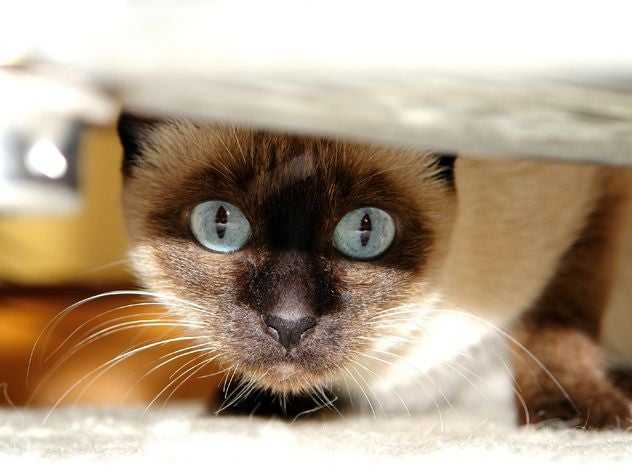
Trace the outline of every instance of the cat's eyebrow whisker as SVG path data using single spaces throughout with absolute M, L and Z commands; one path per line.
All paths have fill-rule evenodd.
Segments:
M 219 160 L 214 162 L 214 168 L 217 172 L 221 173 L 226 178 L 230 180 L 233 175 L 231 168 L 221 160 Z M 219 133 L 213 135 L 220 143 L 231 158 L 233 162 L 238 163 L 235 157 Z M 222 167 L 223 171 L 217 168 L 219 164 Z
M 243 163 L 246 163 L 246 158 L 247 160 L 246 154 L 245 154 L 235 128 L 233 127 L 231 130 L 233 137 L 234 138 L 240 153 Z
M 87 373 L 67 389 L 56 401 L 47 413 L 43 420 L 43 424 L 46 424 L 49 418 L 65 398 L 75 389 L 89 378 L 92 378 L 91 382 L 84 388 L 79 397 L 86 391 L 89 386 L 106 372 L 122 362 L 133 356 L 149 349 L 172 343 L 186 341 L 195 340 L 200 337 L 192 337 L 185 336 L 156 341 L 137 347 L 120 354 Z

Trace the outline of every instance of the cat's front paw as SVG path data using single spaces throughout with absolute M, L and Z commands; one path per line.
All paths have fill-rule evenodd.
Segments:
M 581 429 L 621 429 L 628 430 L 632 429 L 632 402 L 615 388 L 601 388 L 593 392 L 589 390 L 578 393 L 570 393 L 570 400 L 558 394 L 542 395 L 527 402 L 527 411 L 521 402 L 518 406 L 519 422 L 524 425 L 529 424 L 539 424 L 556 426 L 561 423 L 565 426 L 575 427 Z

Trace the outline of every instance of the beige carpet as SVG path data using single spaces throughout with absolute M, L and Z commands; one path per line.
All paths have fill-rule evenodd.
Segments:
M 176 406 L 143 415 L 143 409 L 110 410 L 60 409 L 43 425 L 44 412 L 12 410 L 0 411 L 0 473 L 110 473 L 114 470 L 122 470 L 126 473 L 173 473 L 177 468 L 192 473 L 294 473 L 394 473 L 407 472 L 441 474 L 454 470 L 483 470 L 487 473 L 530 473 L 539 469 L 563 469 L 565 473 L 593 473 L 597 470 L 605 470 L 609 473 L 632 473 L 632 433 L 616 432 L 588 432 L 539 428 L 519 429 L 513 427 L 510 407 L 501 399 L 480 405 L 463 402 L 458 406 L 413 416 L 360 416 L 319 421 L 312 420 L 289 423 L 269 419 L 207 416 L 199 406 Z

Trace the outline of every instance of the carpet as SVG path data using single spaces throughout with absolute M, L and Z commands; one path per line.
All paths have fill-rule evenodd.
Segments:
M 130 472 L 172 473 L 177 469 L 208 473 L 277 473 L 289 470 L 302 473 L 407 473 L 426 473 L 459 470 L 483 470 L 487 473 L 533 474 L 534 470 L 562 469 L 567 473 L 591 473 L 605 469 L 610 473 L 632 473 L 632 432 L 593 432 L 545 427 L 516 428 L 509 398 L 505 393 L 485 401 L 466 395 L 451 405 L 415 415 L 363 415 L 322 419 L 300 419 L 292 423 L 255 417 L 217 416 L 207 414 L 201 405 L 173 405 L 144 414 L 143 408 L 108 409 L 64 408 L 55 411 L 46 422 L 42 422 L 46 412 L 41 410 L 0 409 L 0 471 L 4 473 L 43 470 L 49 473 L 110 473 L 117 470 Z

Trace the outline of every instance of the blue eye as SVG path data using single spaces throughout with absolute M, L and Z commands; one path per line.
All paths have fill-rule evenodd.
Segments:
M 229 203 L 222 201 L 208 201 L 199 204 L 193 209 L 190 220 L 191 230 L 200 244 L 213 251 L 221 253 L 229 253 L 237 251 L 243 247 L 250 238 L 251 230 L 250 224 L 242 212 L 236 207 Z
M 364 260 L 373 258 L 378 256 L 387 250 L 393 241 L 395 234 L 395 226 L 392 217 L 383 210 L 372 207 L 366 207 L 357 209 L 346 214 L 337 225 L 334 231 L 333 240 L 335 247 L 343 254 L 353 259 Z

